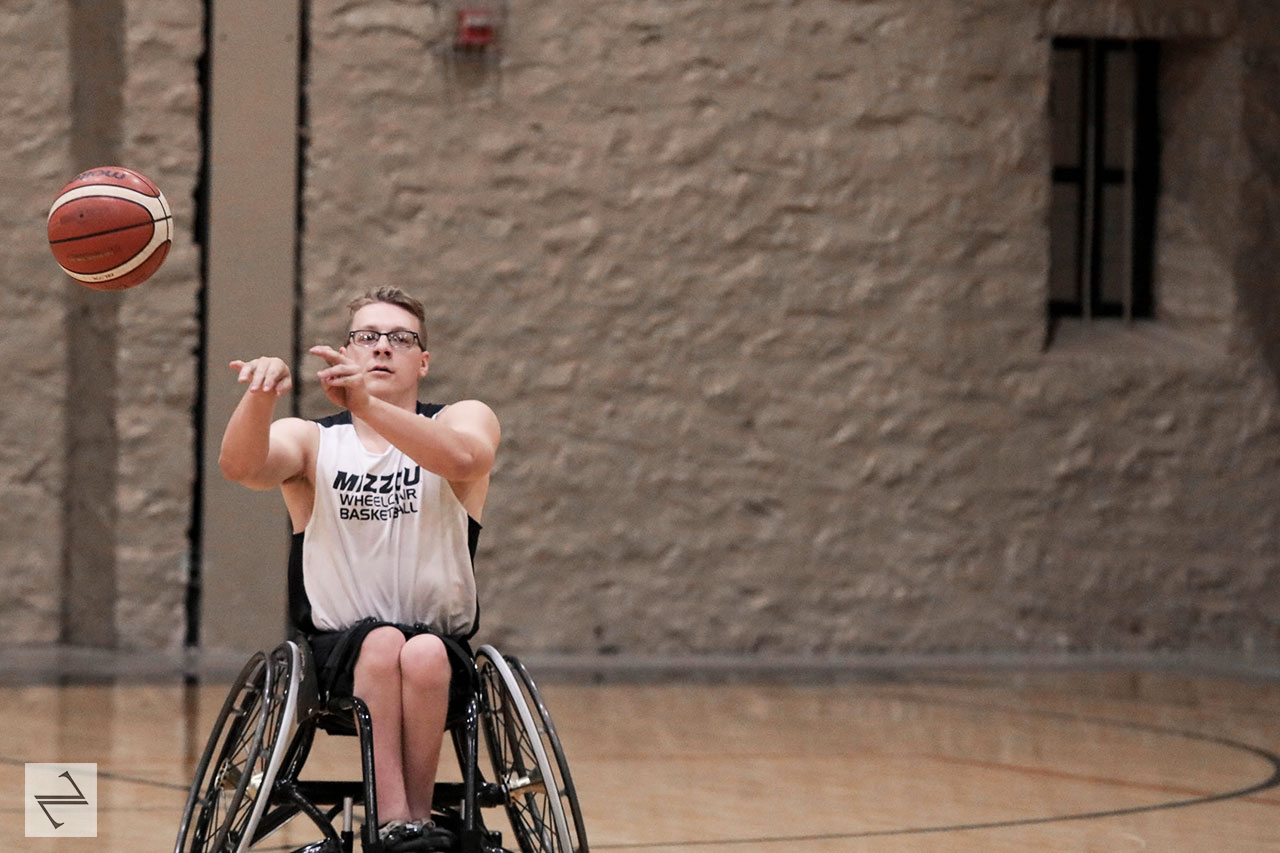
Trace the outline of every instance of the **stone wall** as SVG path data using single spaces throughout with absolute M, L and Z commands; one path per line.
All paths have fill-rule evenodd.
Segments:
M 194 466 L 191 412 L 196 393 L 198 254 L 192 238 L 194 195 L 201 155 L 197 58 L 203 48 L 201 3 L 136 0 L 110 4 L 115 13 L 88 35 L 104 38 L 122 12 L 124 36 L 113 50 L 123 50 L 124 79 L 112 96 L 118 115 L 74 102 L 92 88 L 108 63 L 122 61 L 120 56 L 71 57 L 72 44 L 82 47 L 86 31 L 69 19 L 69 4 L 14 1 L 0 9 L 0 93 L 4 106 L 0 138 L 7 165 L 0 177 L 4 310 L 0 315 L 0 347 L 16 378 L 8 387 L 0 423 L 0 476 L 7 503 L 0 519 L 0 631 L 8 642 L 104 644 L 128 648 L 179 647 L 185 628 L 186 559 Z M 173 207 L 178 233 L 163 269 L 143 287 L 120 294 L 88 294 L 57 271 L 45 241 L 45 217 L 58 187 L 104 158 L 141 170 L 159 184 Z M 68 430 L 70 420 L 92 424 L 88 430 Z M 96 450 L 103 445 L 115 448 L 105 459 Z M 105 531 L 93 526 L 100 519 L 111 520 Z
M 1275 283 L 1275 72 L 1264 1 L 1157 0 L 772 0 L 735 4 L 706 0 L 514 0 L 500 60 L 455 56 L 448 48 L 449 3 L 310 0 L 302 341 L 337 341 L 348 296 L 374 283 L 403 283 L 427 301 L 433 362 L 426 398 L 481 397 L 497 410 L 505 431 L 478 556 L 485 639 L 518 650 L 614 653 L 749 653 L 1163 651 L 1263 657 L 1280 652 L 1280 450 Z M 193 0 L 122 0 L 126 12 L 119 159 L 158 180 L 174 208 L 180 238 L 160 275 L 114 301 L 114 488 L 110 637 L 121 647 L 172 648 L 182 642 L 199 331 L 195 193 L 200 167 L 202 4 Z M 51 193 L 85 164 L 74 163 L 66 6 L 11 0 L 0 11 L 0 143 L 10 159 L 0 178 L 5 363 L 22 367 L 0 416 L 0 475 L 10 506 L 0 517 L 0 629 L 17 643 L 65 639 L 68 448 L 68 368 L 87 357 L 66 334 L 68 287 L 48 257 L 41 228 Z M 1158 255 L 1158 321 L 1138 328 L 1065 328 L 1046 349 L 1048 40 L 1056 34 L 1168 38 L 1161 104 L 1166 144 Z M 328 411 L 304 360 L 304 414 Z
M 1274 382 L 1240 316 L 1237 262 L 1244 158 L 1237 8 L 1218 3 L 835 2 L 515 2 L 501 63 L 451 57 L 440 33 L 449 19 L 425 5 L 319 1 L 313 4 L 305 339 L 335 340 L 345 295 L 372 283 L 401 282 L 425 297 L 431 314 L 433 400 L 480 396 L 499 412 L 505 435 L 478 559 L 488 633 L 515 647 L 612 653 L 1170 649 L 1275 652 L 1280 488 L 1280 426 Z M 1173 136 L 1161 217 L 1161 322 L 1132 333 L 1107 326 L 1076 331 L 1045 351 L 1048 49 L 1053 34 L 1162 37 L 1177 42 L 1164 86 Z M 311 413 L 325 408 L 313 386 L 305 398 Z
M 0 269 L 3 275 L 3 308 L 0 312 L 0 360 L 12 370 L 0 409 L 0 489 L 5 501 L 0 516 L 0 635 L 30 642 L 53 642 L 59 638 L 62 577 L 64 458 L 64 400 L 66 381 L 64 278 L 49 258 L 44 225 L 53 192 L 71 177 L 67 143 L 70 120 L 65 22 L 61 14 L 49 14 L 38 0 L 19 0 L 0 7 L 0 127 L 0 150 L 5 151 L 5 166 L 0 172 L 0 234 Z
M 1280 7 L 1265 0 L 1250 0 L 1244 4 L 1252 24 L 1244 35 L 1242 54 L 1244 85 L 1242 96 L 1242 121 L 1247 169 L 1242 181 L 1242 230 L 1237 270 L 1245 297 L 1245 314 L 1274 377 L 1280 383 L 1280 288 L 1276 284 L 1280 260 L 1280 242 L 1276 238 L 1276 224 L 1280 219 L 1280 101 L 1274 95 L 1280 87 L 1280 64 L 1276 37 L 1280 30 Z
M 128 0 L 127 61 L 122 147 L 122 161 L 141 164 L 164 191 L 174 213 L 177 236 L 162 271 L 142 287 L 124 294 L 120 302 L 118 438 L 119 442 L 116 617 L 118 644 L 125 648 L 172 648 L 181 645 L 186 628 L 185 600 L 195 458 L 192 409 L 196 403 L 198 328 L 199 253 L 195 204 L 201 161 L 199 59 L 203 50 L 203 4 L 186 0 Z

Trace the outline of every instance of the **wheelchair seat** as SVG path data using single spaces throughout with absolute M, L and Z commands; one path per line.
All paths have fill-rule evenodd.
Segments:
M 383 853 L 378 838 L 371 721 L 366 704 L 357 697 L 324 699 L 319 688 L 313 658 L 304 638 L 298 637 L 249 658 L 226 697 L 195 771 L 173 853 L 245 853 L 288 848 L 263 844 L 268 837 L 300 815 L 309 819 L 320 837 L 292 853 L 353 853 L 355 809 L 362 809 L 361 848 L 366 853 Z M 463 781 L 435 783 L 432 820 L 455 833 L 461 853 L 504 853 L 502 833 L 485 824 L 486 809 L 504 812 L 521 853 L 586 853 L 588 846 L 578 801 L 560 740 L 534 681 L 516 658 L 506 658 L 488 645 L 479 647 L 470 661 L 473 689 L 463 708 L 447 721 L 445 733 L 451 738 Z M 317 731 L 360 738 L 361 779 L 351 781 L 321 781 L 300 778 Z M 492 775 L 487 777 L 478 765 L 482 743 Z

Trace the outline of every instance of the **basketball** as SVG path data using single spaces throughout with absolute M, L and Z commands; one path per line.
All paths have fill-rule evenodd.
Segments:
M 54 257 L 65 272 L 84 286 L 103 291 L 123 290 L 144 282 L 159 269 L 168 254 L 172 237 L 172 215 L 166 199 L 155 183 L 139 173 L 123 167 L 102 167 L 86 171 L 77 176 L 60 191 L 51 208 L 48 219 L 48 239 Z

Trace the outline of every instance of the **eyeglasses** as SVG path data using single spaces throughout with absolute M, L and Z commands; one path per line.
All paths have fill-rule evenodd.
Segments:
M 361 329 L 349 332 L 347 340 L 362 348 L 372 348 L 377 344 L 381 337 L 386 336 L 389 344 L 394 349 L 403 350 L 415 345 L 422 349 L 422 345 L 418 334 L 407 330 L 396 330 L 388 332 L 383 332 L 371 329 Z

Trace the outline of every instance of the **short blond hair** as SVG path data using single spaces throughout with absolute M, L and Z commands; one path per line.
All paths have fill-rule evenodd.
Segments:
M 422 302 L 416 299 L 398 287 L 390 286 L 384 286 L 371 289 L 347 304 L 351 319 L 357 311 L 369 305 L 383 303 L 394 305 L 403 309 L 414 315 L 419 321 L 423 349 L 426 347 L 427 332 L 425 322 L 425 309 Z

